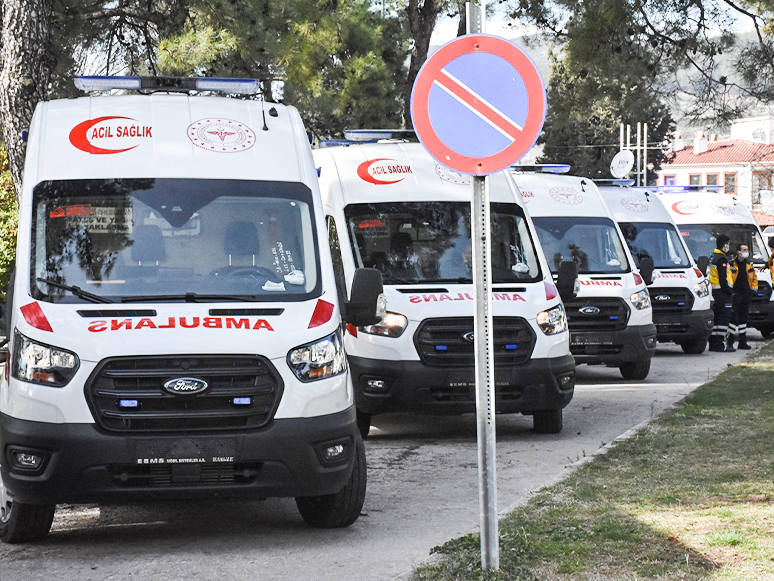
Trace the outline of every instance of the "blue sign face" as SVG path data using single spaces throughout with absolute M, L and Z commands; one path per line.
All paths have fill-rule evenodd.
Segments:
M 439 76 L 431 88 L 428 101 L 428 112 L 432 126 L 438 138 L 452 150 L 466 157 L 488 157 L 498 154 L 512 144 L 525 125 L 529 107 L 526 86 L 521 76 L 514 66 L 500 56 L 489 53 L 468 53 L 456 58 L 443 67 Z
M 539 72 L 529 57 L 510 41 L 490 35 L 476 34 L 459 37 L 438 49 L 425 63 L 416 78 L 411 97 L 411 113 L 414 128 L 422 144 L 438 162 L 455 171 L 472 175 L 487 175 L 501 170 L 516 162 L 532 147 L 542 129 L 546 108 L 545 90 Z

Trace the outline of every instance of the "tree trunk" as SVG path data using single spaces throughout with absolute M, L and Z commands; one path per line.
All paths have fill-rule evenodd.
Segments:
M 22 130 L 29 128 L 35 106 L 40 101 L 45 99 L 52 69 L 55 63 L 50 50 L 50 24 L 51 8 L 48 0 L 3 0 L 2 63 L 0 74 L 0 125 L 8 155 L 9 163 L 17 198 L 20 197 L 26 145 L 22 139 Z
M 404 125 L 408 128 L 413 127 L 410 110 L 411 91 L 419 70 L 427 58 L 432 34 L 439 13 L 441 8 L 440 1 L 432 0 L 425 0 L 423 4 L 419 7 L 419 0 L 409 0 L 407 8 L 409 26 L 414 43 L 411 56 L 407 80 L 407 87 L 404 104 Z

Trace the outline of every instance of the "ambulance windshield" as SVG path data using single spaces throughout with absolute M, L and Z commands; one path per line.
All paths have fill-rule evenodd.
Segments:
M 472 283 L 472 257 L 470 233 L 470 204 L 449 202 L 396 202 L 388 203 L 348 205 L 345 209 L 347 227 L 357 267 L 374 267 L 381 270 L 385 284 L 405 284 L 439 282 Z M 492 204 L 491 205 L 492 251 L 492 282 L 532 282 L 542 279 L 536 252 L 522 209 L 514 204 Z
M 618 274 L 629 272 L 630 268 L 619 234 L 612 220 L 604 217 L 541 217 L 533 218 L 539 239 L 552 271 L 556 273 L 561 262 L 565 260 L 573 260 L 577 263 L 579 274 Z
M 649 257 L 653 259 L 655 268 L 663 269 L 667 268 L 687 268 L 691 266 L 689 258 L 680 240 L 679 234 L 673 225 L 668 223 L 642 222 L 635 223 L 629 222 L 618 223 L 635 261 L 638 268 L 642 258 Z
M 321 287 L 311 191 L 301 183 L 190 179 L 113 179 L 40 182 L 33 191 L 32 284 L 34 298 L 51 302 L 258 301 L 284 301 L 305 300 L 320 293 Z
M 716 247 L 716 240 L 719 235 L 724 234 L 730 237 L 730 255 L 734 252 L 738 244 L 748 245 L 753 264 L 766 265 L 769 256 L 767 248 L 757 227 L 751 224 L 684 224 L 678 226 L 689 250 L 696 261 L 701 256 L 711 257 Z

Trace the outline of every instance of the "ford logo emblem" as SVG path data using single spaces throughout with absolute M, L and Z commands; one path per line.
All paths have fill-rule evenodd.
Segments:
M 654 299 L 657 301 L 668 301 L 672 298 L 668 295 L 659 295 L 654 297 Z
M 183 377 L 185 378 L 175 378 L 168 381 L 163 385 L 164 390 L 169 393 L 177 395 L 182 394 L 196 394 L 205 391 L 208 387 L 208 383 L 202 379 Z
M 594 306 L 586 306 L 579 309 L 579 312 L 585 315 L 592 315 L 600 313 L 600 309 Z
M 468 342 L 471 343 L 475 342 L 474 341 L 474 332 L 473 331 L 466 333 L 463 335 L 463 339 Z

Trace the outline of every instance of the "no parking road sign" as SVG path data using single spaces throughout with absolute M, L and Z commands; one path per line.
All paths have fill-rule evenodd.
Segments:
M 420 70 L 413 87 L 411 99 L 411 112 L 414 128 L 422 144 L 439 163 L 459 172 L 472 175 L 487 175 L 505 169 L 520 159 L 534 144 L 542 128 L 546 110 L 546 94 L 540 74 L 529 56 L 512 43 L 499 37 L 483 34 L 468 34 L 445 44 L 428 59 Z

